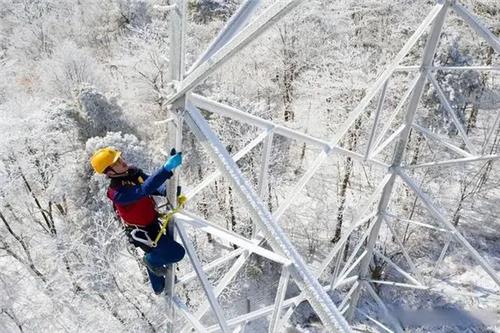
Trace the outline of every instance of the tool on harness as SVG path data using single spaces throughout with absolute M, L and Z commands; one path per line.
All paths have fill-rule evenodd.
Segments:
M 145 230 L 139 229 L 134 229 L 130 234 L 133 239 L 138 242 L 144 244 L 149 247 L 156 247 L 162 236 L 166 234 L 167 227 L 169 222 L 175 214 L 179 212 L 184 206 L 187 201 L 187 196 L 180 194 L 177 199 L 178 203 L 177 207 L 174 208 L 165 214 L 161 214 L 159 219 L 163 222 L 160 230 L 154 240 L 151 239 Z M 137 235 L 140 232 L 144 233 L 146 238 L 142 238 Z

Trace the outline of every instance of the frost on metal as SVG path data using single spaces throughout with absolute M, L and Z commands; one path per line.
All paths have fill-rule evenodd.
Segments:
M 421 275 L 410 254 L 388 220 L 396 217 L 387 210 L 398 184 L 406 184 L 423 203 L 442 228 L 433 228 L 446 232 L 453 237 L 500 287 L 500 281 L 496 272 L 447 219 L 441 210 L 404 170 L 449 165 L 461 166 L 478 161 L 490 161 L 500 158 L 497 154 L 483 155 L 470 141 L 456 114 L 436 80 L 434 58 L 446 17 L 454 11 L 495 50 L 499 50 L 499 40 L 478 19 L 456 1 L 439 0 L 398 53 L 367 91 L 363 98 L 351 112 L 333 138 L 319 139 L 260 118 L 196 94 L 191 94 L 191 90 L 236 53 L 265 31 L 268 27 L 297 5 L 299 1 L 279 1 L 254 20 L 245 26 L 256 6 L 247 1 L 190 69 L 184 79 L 178 78 L 177 91 L 165 97 L 168 103 L 184 99 L 185 112 L 177 112 L 176 117 L 183 119 L 215 163 L 218 170 L 192 192 L 193 197 L 220 174 L 230 181 L 245 207 L 259 227 L 259 232 L 250 241 L 258 247 L 263 240 L 268 241 L 276 255 L 289 259 L 289 266 L 284 264 L 275 305 L 230 319 L 224 319 L 215 298 L 219 294 L 211 290 L 192 249 L 188 252 L 202 281 L 219 323 L 218 327 L 208 327 L 207 331 L 225 330 L 271 314 L 270 331 L 279 330 L 292 315 L 297 305 L 306 299 L 329 331 L 350 332 L 351 328 L 345 318 L 363 318 L 386 330 L 403 331 L 402 323 L 391 312 L 373 286 L 379 284 L 400 288 L 424 290 L 436 290 L 433 286 L 424 284 Z M 299 193 L 328 159 L 339 156 L 348 157 L 362 164 L 384 169 L 385 175 L 373 193 L 359 208 L 359 213 L 349 228 L 334 245 L 315 273 L 307 265 L 277 222 Z M 269 154 L 275 134 L 320 148 L 320 152 L 308 170 L 292 189 L 273 216 L 234 162 L 250 151 L 254 146 L 266 139 L 261 172 L 267 172 Z M 414 121 L 425 86 L 430 82 L 437 89 L 439 100 L 452 119 L 465 145 L 458 148 Z M 253 142 L 232 157 L 200 113 L 198 108 L 256 126 L 264 130 Z M 465 158 L 406 166 L 404 161 L 410 130 L 415 130 Z M 387 124 L 382 124 L 382 134 L 375 136 L 389 80 L 395 73 L 417 71 L 416 78 L 410 82 Z M 378 101 L 367 149 L 361 154 L 339 145 L 359 118 L 363 115 L 376 96 L 380 96 Z M 378 250 L 377 245 L 382 228 L 387 225 L 412 270 L 408 272 Z M 369 266 L 374 258 L 384 261 L 407 279 L 409 283 L 373 280 L 369 273 Z M 209 305 L 205 303 L 197 315 L 189 314 L 186 306 L 176 300 L 176 304 L 187 321 L 184 331 L 192 327 L 200 329 L 202 317 Z M 426 40 L 421 62 L 416 66 L 402 66 L 403 60 L 422 39 Z M 340 252 L 351 235 L 363 231 L 344 266 L 340 265 Z M 362 296 L 369 298 L 378 306 L 383 319 L 376 319 L 358 306 Z M 251 252 L 252 246 L 247 246 L 248 252 L 235 263 L 221 285 L 216 286 L 219 291 L 234 277 Z M 302 289 L 299 296 L 286 300 L 284 294 L 289 276 Z M 326 292 L 330 290 L 337 294 L 337 288 L 343 285 L 350 285 L 337 307 Z M 390 166 L 377 158 L 390 144 L 395 145 Z M 335 269 L 328 285 L 321 285 L 318 280 L 333 263 Z M 389 135 L 390 125 L 404 109 L 403 123 Z M 172 40 L 172 45 L 182 51 L 171 53 L 183 57 L 183 39 Z M 259 176 L 259 193 L 263 190 L 266 175 Z M 449 245 L 448 241 L 441 254 L 438 266 Z M 223 236 L 229 240 L 236 236 L 229 232 Z M 183 237 L 189 245 L 188 234 L 183 232 Z M 467 70 L 467 67 L 457 67 L 453 70 Z M 260 250 L 262 256 L 273 257 Z

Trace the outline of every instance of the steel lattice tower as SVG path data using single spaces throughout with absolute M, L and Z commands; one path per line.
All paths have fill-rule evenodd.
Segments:
M 176 215 L 170 233 L 177 232 L 185 247 L 195 273 L 188 277 L 180 277 L 180 283 L 198 277 L 208 300 L 194 313 L 176 296 L 173 270 L 167 278 L 166 299 L 171 319 L 178 313 L 184 320 L 184 328 L 168 324 L 169 331 L 229 332 L 241 329 L 247 322 L 264 317 L 269 317 L 269 332 L 279 332 L 301 302 L 307 301 L 319 317 L 327 331 L 351 332 L 349 322 L 356 316 L 366 317 L 384 330 L 401 332 L 405 329 L 393 315 L 375 291 L 374 284 L 391 285 L 395 288 L 431 290 L 431 286 L 425 284 L 418 269 L 394 228 L 393 220 L 397 222 L 399 218 L 387 210 L 398 182 L 404 184 L 424 205 L 448 240 L 437 263 L 439 265 L 452 240 L 461 245 L 500 288 L 499 275 L 447 218 L 442 209 L 417 183 L 410 174 L 413 169 L 446 166 L 462 166 L 469 163 L 499 159 L 500 155 L 486 155 L 471 142 L 457 115 L 435 77 L 436 72 L 445 68 L 434 65 L 434 58 L 446 16 L 452 11 L 465 22 L 499 54 L 500 41 L 463 6 L 458 2 L 451 0 L 438 1 L 392 61 L 371 86 L 335 136 L 327 140 L 316 138 L 257 117 L 191 92 L 203 80 L 282 17 L 299 4 L 299 0 L 279 0 L 250 21 L 260 1 L 246 0 L 207 49 L 187 72 L 184 67 L 185 20 L 186 4 L 185 0 L 176 0 L 171 19 L 170 76 L 174 92 L 165 92 L 164 97 L 169 105 L 174 127 L 170 129 L 170 139 L 180 151 L 182 147 L 181 129 L 185 122 L 219 169 L 186 194 L 190 199 L 221 175 L 229 182 L 257 226 L 258 232 L 250 239 L 203 219 L 189 211 L 189 207 Z M 322 165 L 333 156 L 349 157 L 356 162 L 380 168 L 385 175 L 358 211 L 358 216 L 332 247 L 318 269 L 314 270 L 308 266 L 288 238 L 278 221 Z M 260 256 L 280 265 L 282 269 L 274 305 L 227 319 L 217 298 L 245 264 L 251 255 Z M 268 183 L 267 175 L 274 135 L 316 146 L 320 151 L 310 169 L 306 171 L 275 212 L 271 213 L 262 198 Z M 462 148 L 452 144 L 430 130 L 416 123 L 416 113 L 426 84 L 432 85 L 464 144 Z M 242 150 L 231 156 L 199 110 L 225 116 L 261 128 L 261 133 Z M 460 157 L 452 159 L 412 165 L 405 164 L 405 152 L 411 131 L 417 131 L 430 140 L 445 147 Z M 185 226 L 190 226 L 236 245 L 237 249 L 207 265 L 202 265 Z M 397 72 L 413 72 L 416 76 L 409 84 L 397 107 L 392 110 L 389 123 L 396 122 L 397 113 L 402 114 L 402 121 L 394 131 L 388 124 L 379 124 L 389 80 Z M 363 154 L 342 147 L 341 142 L 358 118 L 362 116 L 374 100 L 376 105 L 366 149 Z M 235 162 L 262 143 L 262 161 L 257 192 Z M 400 246 L 409 270 L 405 270 L 376 249 L 382 227 L 387 228 Z M 383 259 L 409 282 L 377 281 L 370 278 L 369 266 L 374 256 Z M 425 35 L 426 40 L 421 62 L 415 66 L 401 66 L 402 62 L 412 48 Z M 378 321 L 359 310 L 357 306 L 362 295 L 373 299 L 379 307 L 382 320 Z M 216 285 L 212 285 L 207 276 L 207 271 L 231 261 L 232 265 Z M 339 259 L 350 236 L 356 232 L 359 236 L 344 264 Z M 379 154 L 389 145 L 395 145 L 390 165 L 378 159 Z M 298 287 L 301 294 L 285 300 L 286 288 L 292 279 Z M 490 66 L 449 68 L 458 71 L 464 70 L 493 71 L 500 69 Z M 208 327 L 201 319 L 211 309 L 218 324 Z M 332 265 L 336 268 L 327 285 L 322 285 L 319 279 Z M 498 125 L 498 114 L 486 137 L 487 145 Z M 327 292 L 338 293 L 341 302 L 334 302 Z M 170 190 L 176 188 L 178 180 L 174 178 L 169 185 Z M 174 190 L 168 195 L 173 203 L 176 195 Z M 347 288 L 347 292 L 339 292 L 340 287 Z M 266 242 L 272 250 L 262 245 Z

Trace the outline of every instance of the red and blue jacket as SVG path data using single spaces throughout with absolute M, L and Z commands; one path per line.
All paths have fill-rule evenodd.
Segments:
M 164 182 L 171 177 L 173 173 L 162 168 L 158 169 L 155 173 L 150 176 L 146 174 L 140 169 L 134 167 L 130 167 L 126 175 L 112 178 L 107 193 L 108 198 L 112 201 L 116 212 L 126 225 L 132 226 L 145 227 L 149 226 L 156 220 L 158 215 L 155 202 L 152 195 L 166 196 L 166 189 Z

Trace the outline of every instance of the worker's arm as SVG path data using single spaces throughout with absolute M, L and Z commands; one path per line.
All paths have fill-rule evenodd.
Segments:
M 153 175 L 147 177 L 143 184 L 132 186 L 134 187 L 123 187 L 119 190 L 110 188 L 108 195 L 112 201 L 118 204 L 122 204 L 122 205 L 131 203 L 140 199 L 143 197 L 155 194 L 163 186 L 164 187 L 163 183 L 173 175 L 173 172 L 166 169 L 162 167 L 156 171 Z
M 173 170 L 182 164 L 182 153 L 179 152 L 170 157 L 164 165 L 152 175 L 145 180 L 143 184 L 138 185 L 128 188 L 121 188 L 119 192 L 115 189 L 109 189 L 108 196 L 115 204 L 127 204 L 136 201 L 145 196 L 152 195 L 160 189 L 164 182 L 173 175 Z
M 165 196 L 167 195 L 166 190 L 166 185 L 164 182 L 156 191 L 152 193 L 152 195 Z M 139 175 L 145 181 L 150 177 L 149 175 L 145 173 L 140 169 L 138 169 Z

